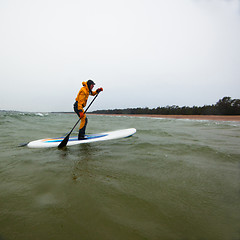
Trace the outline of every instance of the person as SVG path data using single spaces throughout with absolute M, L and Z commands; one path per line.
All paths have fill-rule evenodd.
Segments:
M 92 91 L 94 87 L 95 83 L 91 80 L 86 81 L 88 82 L 82 82 L 83 87 L 80 90 L 75 100 L 77 101 L 74 104 L 74 110 L 78 116 L 81 120 L 79 130 L 78 138 L 79 140 L 84 139 L 85 135 L 86 128 L 88 120 L 85 113 L 83 108 L 86 106 L 89 95 L 91 95 L 93 96 L 103 91 L 103 88 L 99 88 L 95 91 Z

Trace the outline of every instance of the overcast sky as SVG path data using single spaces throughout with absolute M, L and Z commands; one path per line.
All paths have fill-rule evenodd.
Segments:
M 83 81 L 93 79 L 96 83 L 96 88 L 103 86 L 104 90 L 97 98 L 90 110 L 140 107 L 154 108 L 160 106 L 173 105 L 186 106 L 215 104 L 222 97 L 227 96 L 240 99 L 240 0 L 83 0 L 0 0 L 0 109 L 27 111 L 72 111 L 72 106 Z M 92 96 L 87 102 L 90 103 Z

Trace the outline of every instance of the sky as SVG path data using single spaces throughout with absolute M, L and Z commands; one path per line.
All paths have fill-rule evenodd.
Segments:
M 240 0 L 234 0 L 87 0 L 0 0 L 0 110 L 10 110 L 39 112 L 64 111 L 73 111 L 72 107 L 78 92 L 82 86 L 82 82 L 91 79 L 96 83 L 95 88 L 103 87 L 104 91 L 100 93 L 89 111 L 104 109 L 147 107 L 152 108 L 175 105 L 182 106 L 200 106 L 214 104 L 225 96 L 229 96 L 233 99 L 240 99 Z M 90 95 L 88 103 L 93 99 Z

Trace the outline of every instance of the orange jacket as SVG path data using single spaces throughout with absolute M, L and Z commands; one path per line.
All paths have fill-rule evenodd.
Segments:
M 97 92 L 96 91 L 92 91 L 92 93 L 90 93 L 89 89 L 87 85 L 87 82 L 82 82 L 83 87 L 80 90 L 75 100 L 78 102 L 78 110 L 82 110 L 84 113 L 83 108 L 86 106 L 89 95 L 90 94 L 93 96 L 97 94 Z

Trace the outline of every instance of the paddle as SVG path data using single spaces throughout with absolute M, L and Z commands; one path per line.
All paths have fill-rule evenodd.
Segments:
M 72 129 L 62 141 L 58 146 L 59 149 L 63 148 L 67 145 L 70 135 L 78 123 L 79 123 L 80 119 L 80 117 Z M 85 114 L 89 108 L 92 104 L 98 95 L 99 93 L 94 97 L 94 98 L 85 111 Z

